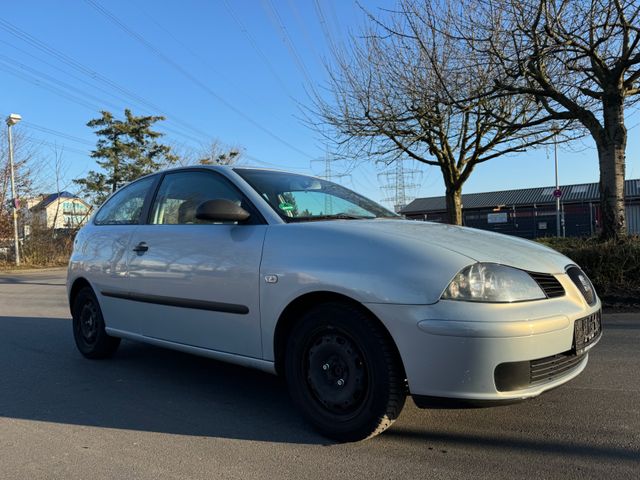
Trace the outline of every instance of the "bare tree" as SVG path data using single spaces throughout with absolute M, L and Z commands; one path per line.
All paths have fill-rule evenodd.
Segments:
M 59 194 L 68 188 L 72 183 L 66 179 L 69 167 L 68 163 L 64 158 L 64 148 L 54 144 L 51 149 L 51 157 L 49 163 L 49 169 L 51 173 L 53 181 L 52 186 L 55 187 L 54 193 Z M 58 219 L 60 212 L 60 206 L 57 205 L 53 220 L 51 229 L 55 230 L 58 224 Z
M 627 135 L 624 111 L 640 100 L 640 2 L 636 0 L 486 0 L 482 2 L 466 2 L 474 7 L 473 13 L 464 10 L 451 34 L 458 38 L 466 38 L 471 49 L 491 57 L 496 67 L 494 80 L 497 87 L 505 94 L 534 96 L 545 112 L 537 121 L 572 121 L 591 135 L 596 145 L 599 160 L 602 221 L 602 237 L 615 238 L 626 235 L 624 196 L 625 158 Z
M 198 163 L 205 165 L 232 165 L 237 163 L 242 157 L 242 149 L 233 147 L 228 148 L 221 145 L 218 141 L 214 140 L 205 147 L 199 154 Z
M 177 163 L 182 166 L 189 165 L 233 165 L 239 162 L 242 158 L 243 149 L 239 147 L 229 147 L 225 146 L 215 139 L 209 143 L 198 148 L 194 148 L 186 145 L 174 145 L 172 148 L 178 158 Z
M 531 98 L 524 96 L 487 96 L 494 88 L 491 59 L 463 41 L 446 33 L 458 15 L 458 2 L 439 2 L 402 0 L 398 11 L 393 12 L 384 21 L 370 16 L 371 26 L 360 39 L 354 37 L 352 50 L 337 55 L 337 67 L 329 69 L 331 98 L 316 98 L 316 107 L 322 119 L 337 131 L 336 150 L 358 146 L 361 154 L 392 162 L 403 157 L 440 168 L 446 189 L 446 204 L 450 223 L 462 224 L 461 192 L 464 184 L 478 165 L 500 156 L 522 151 L 550 139 L 553 134 L 543 127 L 532 122 L 543 108 Z
M 31 195 L 38 184 L 39 159 L 35 145 L 28 139 L 20 129 L 14 129 L 13 134 L 14 158 L 14 172 L 17 200 L 25 198 Z M 13 233 L 11 222 L 11 205 L 10 170 L 8 158 L 8 143 L 6 129 L 2 128 L 0 132 L 0 233 L 0 239 L 12 237 Z
M 47 216 L 47 208 L 51 214 L 51 208 L 41 202 L 47 198 L 45 192 L 59 195 L 74 185 L 68 176 L 69 164 L 64 157 L 64 148 L 55 144 L 51 147 L 49 155 L 42 156 L 43 161 L 42 170 L 46 173 L 47 181 L 42 185 L 39 196 L 34 198 L 34 203 L 29 210 L 27 204 L 23 210 L 23 223 L 29 226 L 29 234 L 25 236 L 22 248 L 22 252 L 25 263 L 38 266 L 67 264 L 70 255 L 75 235 L 83 223 L 90 214 L 90 209 L 79 213 L 75 209 L 68 211 L 65 205 L 64 197 L 55 198 L 53 202 L 53 217 Z

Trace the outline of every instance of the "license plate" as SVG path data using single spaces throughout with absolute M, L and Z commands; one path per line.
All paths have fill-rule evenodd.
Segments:
M 601 310 L 591 315 L 577 320 L 574 323 L 574 347 L 577 354 L 581 354 L 597 342 L 602 334 Z

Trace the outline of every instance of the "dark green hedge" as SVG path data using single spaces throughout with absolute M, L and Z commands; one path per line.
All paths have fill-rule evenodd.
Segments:
M 617 241 L 602 241 L 597 238 L 549 238 L 539 239 L 540 242 L 551 247 L 567 256 L 577 263 L 591 279 L 600 297 L 607 305 L 640 305 L 640 236 L 633 236 Z

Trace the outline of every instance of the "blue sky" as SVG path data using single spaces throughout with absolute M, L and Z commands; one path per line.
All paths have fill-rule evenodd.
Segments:
M 137 114 L 166 114 L 166 143 L 194 145 L 216 139 L 223 144 L 242 147 L 246 153 L 244 163 L 262 166 L 273 166 L 322 175 L 326 149 L 318 135 L 301 121 L 300 105 L 309 105 L 308 87 L 321 88 L 326 79 L 323 63 L 329 56 L 329 41 L 343 43 L 366 22 L 363 14 L 353 0 L 236 0 L 163 2 L 146 0 L 64 0 L 23 0 L 3 3 L 0 20 L 0 114 L 20 113 L 25 120 L 18 128 L 39 144 L 41 153 L 49 156 L 53 143 L 63 148 L 68 178 L 79 177 L 95 166 L 88 153 L 96 137 L 85 124 L 102 108 L 120 114 L 128 106 Z M 463 189 L 467 193 L 554 184 L 553 153 L 545 148 L 488 162 L 478 167 Z M 559 150 L 561 184 L 598 181 L 597 155 L 590 138 Z M 379 168 L 362 159 L 362 164 L 339 182 L 379 201 L 387 194 L 380 189 Z M 443 195 L 444 190 L 439 170 L 409 162 L 406 168 L 422 170 L 413 180 L 420 186 L 411 193 L 421 196 Z M 628 114 L 629 137 L 627 178 L 640 178 L 640 114 Z M 363 2 L 370 11 L 394 6 L 394 1 L 370 0 Z M 92 3 L 107 9 L 114 17 L 104 16 Z M 336 163 L 332 169 L 338 173 L 346 168 Z M 127 34 L 112 18 L 128 28 Z

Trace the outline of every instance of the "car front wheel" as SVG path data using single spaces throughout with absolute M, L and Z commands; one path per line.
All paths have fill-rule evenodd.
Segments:
M 321 434 L 339 441 L 357 441 L 377 435 L 390 426 L 400 414 L 406 398 L 405 380 L 400 360 L 391 340 L 381 326 L 370 315 L 348 304 L 328 303 L 316 307 L 306 313 L 294 327 L 288 339 L 285 361 L 285 374 L 291 397 L 306 418 Z
M 100 307 L 94 292 L 90 287 L 84 287 L 78 293 L 74 299 L 72 311 L 73 321 L 73 332 L 76 345 L 78 349 L 85 357 L 93 359 L 107 358 L 113 355 L 117 349 L 120 343 L 120 338 L 110 336 L 106 333 L 104 321 Z

